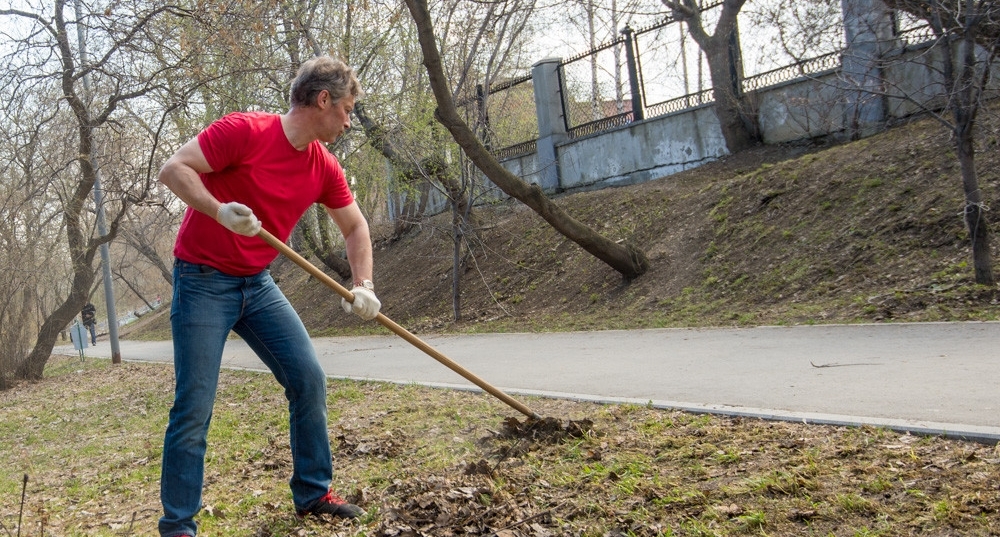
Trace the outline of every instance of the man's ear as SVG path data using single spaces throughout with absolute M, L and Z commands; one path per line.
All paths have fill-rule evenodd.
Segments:
M 322 109 L 326 108 L 330 103 L 332 99 L 329 91 L 324 89 L 320 91 L 317 95 L 316 100 L 316 106 Z

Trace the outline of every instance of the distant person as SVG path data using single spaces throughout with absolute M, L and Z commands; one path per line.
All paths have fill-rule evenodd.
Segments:
M 352 69 L 339 60 L 321 56 L 303 63 L 291 85 L 290 109 L 283 115 L 254 112 L 229 114 L 214 122 L 172 155 L 160 170 L 159 179 L 188 205 L 175 243 L 174 290 L 171 307 L 175 376 L 175 396 L 165 436 L 162 458 L 160 535 L 164 537 L 195 536 L 197 529 L 194 517 L 201 507 L 207 434 L 216 392 L 224 345 L 231 330 L 241 336 L 273 373 L 289 399 L 290 441 L 293 464 L 290 486 L 296 514 L 355 518 L 364 512 L 331 492 L 332 457 L 328 434 L 326 378 L 303 323 L 266 269 L 278 253 L 257 235 L 262 226 L 284 242 L 308 207 L 321 202 L 343 235 L 354 282 L 354 302 L 340 305 L 368 321 L 376 317 L 381 305 L 374 292 L 372 247 L 369 227 L 348 186 L 343 169 L 326 147 L 351 127 L 350 114 L 362 90 Z
M 88 302 L 83 308 L 81 312 L 81 318 L 84 325 L 89 331 L 92 345 L 96 345 L 96 308 L 92 303 Z

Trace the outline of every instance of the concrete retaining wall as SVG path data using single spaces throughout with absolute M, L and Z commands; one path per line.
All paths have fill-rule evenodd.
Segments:
M 567 140 L 563 132 L 548 138 L 565 140 L 551 143 L 556 160 L 543 166 L 536 152 L 507 160 L 502 163 L 508 170 L 551 194 L 626 185 L 660 178 L 716 160 L 728 153 L 712 103 L 674 113 L 637 122 L 577 139 Z M 906 117 L 920 111 L 922 106 L 934 107 L 940 103 L 939 56 L 924 50 L 897 51 L 891 61 L 882 62 L 878 70 L 886 88 L 895 88 L 882 95 L 865 94 L 845 83 L 843 71 L 837 69 L 771 86 L 757 91 L 752 98 L 759 110 L 759 123 L 765 143 L 776 144 L 828 136 L 849 136 L 863 113 L 870 119 L 873 110 L 880 111 L 875 125 L 867 125 L 860 133 L 867 135 L 878 131 L 887 119 Z M 535 82 L 536 91 L 545 91 L 545 85 Z

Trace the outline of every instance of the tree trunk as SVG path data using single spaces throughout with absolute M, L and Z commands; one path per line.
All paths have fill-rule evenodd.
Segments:
M 715 112 L 729 152 L 734 153 L 757 145 L 760 139 L 759 129 L 757 128 L 756 113 L 749 108 L 744 97 L 738 93 L 741 81 L 732 74 L 739 68 L 734 64 L 728 41 L 714 40 L 705 51 L 713 84 L 713 95 L 715 102 Z
M 952 117 L 951 122 L 936 114 L 932 114 L 950 131 L 955 141 L 956 155 L 960 165 L 965 203 L 963 218 L 970 235 L 975 282 L 980 284 L 995 285 L 990 247 L 990 232 L 975 167 L 974 132 L 977 114 L 985 91 L 994 75 L 993 67 L 998 54 L 998 37 L 1000 33 L 1000 22 L 992 2 L 942 2 L 935 0 L 882 0 L 888 7 L 907 12 L 927 22 L 937 38 L 934 47 L 940 47 L 942 61 L 940 73 L 945 89 L 942 93 Z
M 709 34 L 705 31 L 700 8 L 695 0 L 661 0 L 676 20 L 686 22 L 691 36 L 705 55 L 709 66 L 715 102 L 714 109 L 729 152 L 734 153 L 758 144 L 762 140 L 756 111 L 750 106 L 742 92 L 743 69 L 739 47 L 737 18 L 746 0 L 724 0 L 714 34 Z
M 157 268 L 162 278 L 171 285 L 173 284 L 172 270 L 166 264 L 152 246 L 143 239 L 143 237 L 138 236 L 134 233 L 125 233 L 124 237 L 127 243 L 134 248 L 145 258 Z
M 944 70 L 946 80 L 950 82 L 954 93 L 949 100 L 954 120 L 954 133 L 957 157 L 960 164 L 965 202 L 964 217 L 971 241 L 975 281 L 980 284 L 995 285 L 989 244 L 989 229 L 975 167 L 974 128 L 981 96 L 992 61 L 985 63 L 982 80 L 977 80 L 977 65 L 975 32 L 966 26 L 960 42 L 959 68 L 957 74 L 951 59 L 953 49 L 949 46 L 945 47 L 946 56 Z M 939 17 L 943 10 L 937 10 Z M 990 59 L 995 58 L 991 52 Z
M 149 311 L 155 309 L 154 305 L 147 299 L 139 287 L 139 286 L 134 283 L 120 270 L 113 270 L 113 276 L 126 285 L 131 292 L 145 304 Z M 136 311 L 134 312 L 137 318 L 145 314 L 141 314 Z
M 452 222 L 453 244 L 453 267 L 452 290 L 453 320 L 457 322 L 461 320 L 461 294 L 462 258 L 462 245 L 464 241 L 464 230 L 462 214 L 459 211 L 458 204 L 453 199 L 450 204 L 452 209 L 453 223 Z
M 569 215 L 545 196 L 540 187 L 527 184 L 504 168 L 483 146 L 457 112 L 447 82 L 437 47 L 429 12 L 425 0 L 405 0 L 416 24 L 423 57 L 437 104 L 436 117 L 449 131 L 471 161 L 495 184 L 504 192 L 525 204 L 562 234 L 630 280 L 643 274 L 648 270 L 649 262 L 643 251 L 628 243 L 619 244 L 602 236 Z
M 70 296 L 45 320 L 39 330 L 35 345 L 28 356 L 19 365 L 14 378 L 29 380 L 42 380 L 44 368 L 50 356 L 60 332 L 73 321 L 87 301 L 87 292 L 94 279 L 94 273 L 92 269 L 85 273 L 77 272 Z
M 965 200 L 964 219 L 970 235 L 975 279 L 976 283 L 986 285 L 994 285 L 995 281 L 992 266 L 992 257 L 990 249 L 990 232 L 974 162 L 974 149 L 971 128 L 960 128 L 956 141 L 957 157 L 960 163 Z
M 323 265 L 337 273 L 343 279 L 350 279 L 352 275 L 349 263 L 334 247 L 332 238 L 329 228 L 329 218 L 324 211 L 313 205 L 305 213 L 297 225 L 297 229 L 301 232 L 303 253 L 307 256 L 311 255 L 317 258 Z

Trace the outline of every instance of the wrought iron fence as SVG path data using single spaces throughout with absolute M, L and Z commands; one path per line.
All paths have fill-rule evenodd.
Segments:
M 647 106 L 646 108 L 647 116 L 651 118 L 689 109 L 714 102 L 712 88 L 685 95 Z
M 530 72 L 529 74 L 491 85 L 488 90 L 482 86 L 477 86 L 476 96 L 456 102 L 456 106 L 467 109 L 467 117 L 475 118 L 474 127 L 485 146 L 499 158 L 503 159 L 534 152 L 538 133 L 537 116 L 535 112 L 533 81 Z
M 744 79 L 742 83 L 743 92 L 751 92 L 799 78 L 819 75 L 825 72 L 840 69 L 842 51 L 836 51 L 813 58 L 801 61 L 791 65 L 775 69 Z
M 683 57 L 686 44 L 683 30 L 677 30 L 678 38 L 672 37 L 670 28 L 681 28 L 683 24 L 669 16 L 659 22 L 639 29 L 627 28 L 615 39 L 563 60 L 559 67 L 565 127 L 571 138 L 578 138 L 621 127 L 636 121 L 674 113 L 714 102 L 712 89 L 703 87 L 701 70 L 692 78 L 687 73 L 669 72 L 659 66 L 669 62 L 675 71 L 684 71 L 690 62 Z M 484 137 L 487 144 L 498 158 L 510 158 L 533 152 L 538 138 L 537 119 L 534 115 L 531 79 L 528 75 L 492 85 L 476 98 L 463 101 L 460 105 L 481 107 L 485 121 Z M 840 68 L 843 50 L 836 50 L 749 77 L 742 81 L 743 92 L 754 92 L 802 77 L 816 77 Z M 925 42 L 934 38 L 928 26 L 905 20 L 901 25 L 897 22 L 896 35 L 902 46 Z M 701 8 L 703 13 L 721 7 L 722 1 Z M 665 56 L 679 44 L 678 57 L 671 59 Z M 688 89 L 690 77 L 698 82 L 695 92 Z M 649 64 L 657 65 L 657 69 L 650 69 Z
M 897 34 L 897 38 L 901 41 L 901 45 L 906 46 L 913 46 L 930 42 L 936 39 L 932 29 L 929 25 L 924 24 L 915 26 L 908 28 L 900 29 Z
M 563 97 L 562 102 L 565 127 L 572 138 L 622 125 L 632 120 L 632 99 L 629 87 L 629 76 L 623 72 L 625 51 L 625 39 L 620 37 L 583 53 L 563 60 L 559 65 L 559 74 Z
M 536 152 L 537 144 L 537 139 L 533 139 L 528 141 L 502 148 L 493 152 L 494 156 L 499 160 L 503 160 L 519 156 Z
M 634 114 L 630 111 L 628 112 L 604 118 L 577 126 L 568 130 L 569 136 L 572 139 L 583 137 L 592 134 L 609 130 L 626 125 L 634 121 Z

